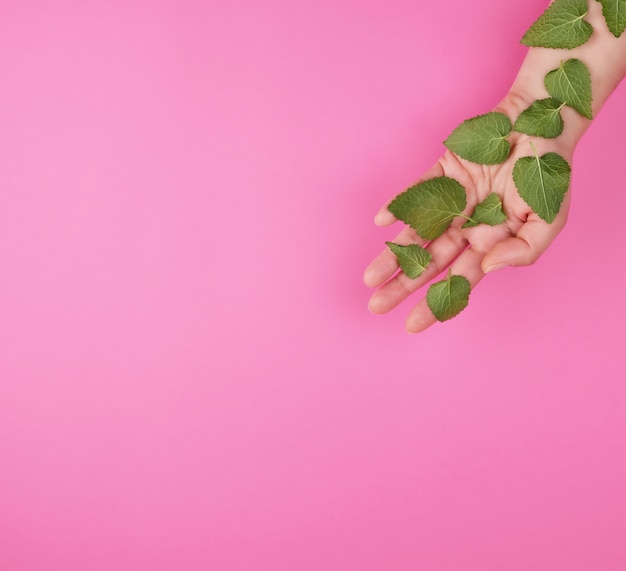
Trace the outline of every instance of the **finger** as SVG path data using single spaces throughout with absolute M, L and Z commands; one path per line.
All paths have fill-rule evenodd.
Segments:
M 482 262 L 482 268 L 485 273 L 498 270 L 508 266 L 523 266 L 532 265 L 545 251 L 563 227 L 566 221 L 566 214 L 549 224 L 535 215 L 522 225 L 516 236 L 504 240 L 496 244 L 485 256 Z
M 387 209 L 393 199 L 391 199 L 379 210 L 374 219 L 374 223 L 378 226 L 387 226 L 397 221 L 396 217 Z M 414 184 L 414 185 L 428 179 L 443 176 L 444 172 L 440 159 L 439 161 L 423 174 Z
M 469 248 L 462 253 L 452 265 L 450 269 L 453 275 L 461 275 L 467 278 L 471 285 L 472 290 L 485 275 L 481 268 L 481 264 L 484 254 Z M 408 317 L 406 323 L 406 328 L 409 333 L 417 333 L 423 331 L 432 325 L 437 322 L 437 320 L 428 306 L 426 299 L 424 298 L 413 308 Z
M 388 207 L 392 200 L 389 200 L 379 211 L 374 218 L 374 224 L 381 227 L 388 226 L 392 224 L 398 220 L 388 209 Z
M 402 271 L 385 284 L 371 296 L 369 303 L 370 311 L 379 314 L 388 312 L 399 304 L 411 294 L 437 275 L 451 264 L 467 246 L 467 242 L 463 237 L 463 233 L 459 228 L 451 227 L 442 235 L 430 243 L 427 249 L 433 258 L 419 278 L 412 279 L 407 277 Z
M 387 246 L 369 265 L 364 272 L 363 281 L 369 287 L 378 287 L 393 275 L 399 267 L 396 255 Z M 418 244 L 422 246 L 426 243 L 411 227 L 406 227 L 394 238 L 393 242 L 401 245 Z

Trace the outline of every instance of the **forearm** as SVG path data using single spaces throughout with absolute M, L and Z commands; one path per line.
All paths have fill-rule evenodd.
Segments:
M 626 74 L 626 31 L 619 39 L 612 35 L 603 17 L 601 4 L 595 0 L 589 0 L 589 11 L 585 19 L 592 25 L 594 31 L 590 39 L 583 45 L 570 50 L 562 49 L 530 48 L 507 97 L 509 106 L 520 112 L 533 101 L 549 97 L 543 81 L 546 74 L 559 66 L 562 61 L 572 58 L 579 59 L 585 63 L 591 74 L 593 102 L 592 106 L 594 118 L 604 103 Z M 592 122 L 573 109 L 565 106 L 562 111 L 565 126 L 562 136 L 565 142 L 573 149 Z

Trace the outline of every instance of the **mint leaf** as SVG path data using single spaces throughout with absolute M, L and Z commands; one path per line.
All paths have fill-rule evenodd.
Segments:
M 626 28 L 626 0 L 598 0 L 602 5 L 602 10 L 609 29 L 614 36 L 619 38 Z
M 430 252 L 417 244 L 406 245 L 406 246 L 393 243 L 394 242 L 386 242 L 387 245 L 397 257 L 400 266 L 402 270 L 409 278 L 413 279 L 419 277 L 432 259 Z
M 466 207 L 466 195 L 464 187 L 454 179 L 445 176 L 429 179 L 411 187 L 399 195 L 389 204 L 388 209 L 395 217 L 409 225 L 421 236 L 427 240 L 433 240 L 443 233 L 450 225 L 454 218 L 460 215 Z
M 460 157 L 475 163 L 489 165 L 503 163 L 508 156 L 510 149 L 510 143 L 504 139 L 510 134 L 512 127 L 509 117 L 500 112 L 491 112 L 474 117 L 465 121 L 454 130 L 444 142 L 445 146 Z
M 482 202 L 477 205 L 469 220 L 463 225 L 463 228 L 473 227 L 483 223 L 492 226 L 498 225 L 502 223 L 506 220 L 506 216 L 502 208 L 502 203 L 499 196 L 495 193 L 490 193 Z
M 559 68 L 553 70 L 546 75 L 544 79 L 544 83 L 547 90 L 551 96 L 563 102 L 577 111 L 582 115 L 589 119 L 593 119 L 592 108 L 592 101 L 591 78 L 590 73 L 586 65 L 581 61 L 577 59 L 569 59 L 560 64 Z
M 565 104 L 555 98 L 548 98 L 533 102 L 528 108 L 521 113 L 513 127 L 515 131 L 535 136 L 546 138 L 554 138 L 559 136 L 563 132 L 564 123 L 560 111 Z
M 451 319 L 460 313 L 468 304 L 471 287 L 470 283 L 464 276 L 458 275 L 453 276 L 449 269 L 447 278 L 439 282 L 433 284 L 429 287 L 426 298 L 428 306 L 438 321 L 445 321 Z
M 567 161 L 557 154 L 551 152 L 539 157 L 533 146 L 535 157 L 529 156 L 518 159 L 513 168 L 513 178 L 519 194 L 535 213 L 548 223 L 552 223 L 560 209 L 565 194 L 569 188 L 571 169 Z
M 555 0 L 533 24 L 522 38 L 521 43 L 530 47 L 561 48 L 571 49 L 585 43 L 592 36 L 593 29 L 591 25 L 583 19 L 588 13 L 587 0 Z

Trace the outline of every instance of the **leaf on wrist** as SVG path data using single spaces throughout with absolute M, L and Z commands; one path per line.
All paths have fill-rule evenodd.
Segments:
M 564 196 L 569 188 L 571 171 L 570 166 L 564 158 L 557 154 L 551 152 L 540 156 L 529 156 L 518 159 L 513 168 L 513 178 L 519 194 L 532 210 L 542 219 L 549 223 L 553 222 L 560 209 Z
M 465 228 L 474 227 L 480 224 L 486 224 L 491 226 L 495 226 L 501 224 L 506 220 L 506 216 L 503 210 L 500 198 L 496 193 L 490 193 L 482 202 L 477 205 L 469 220 L 461 227 Z
M 401 269 L 409 278 L 413 279 L 419 277 L 433 258 L 429 251 L 417 244 L 406 245 L 401 245 L 391 242 L 386 242 L 387 245 L 397 257 Z
M 457 315 L 467 307 L 471 290 L 471 284 L 464 276 L 458 275 L 452 275 L 450 269 L 447 278 L 430 286 L 427 293 L 426 299 L 429 307 L 436 319 L 442 322 L 451 319 Z
M 571 49 L 584 44 L 591 36 L 594 28 L 583 18 L 587 15 L 588 9 L 587 0 L 555 0 L 532 25 L 522 38 L 521 43 L 530 47 L 560 48 Z
M 544 79 L 545 86 L 551 97 L 561 101 L 573 108 L 586 118 L 593 119 L 592 106 L 592 97 L 591 78 L 590 73 L 586 65 L 581 61 L 577 59 L 569 59 L 563 62 L 558 68 L 549 72 Z
M 507 158 L 510 151 L 510 144 L 506 139 L 512 128 L 511 122 L 507 116 L 499 112 L 492 112 L 467 119 L 455 129 L 444 142 L 445 146 L 460 157 L 475 163 L 489 165 L 503 163 Z
M 564 125 L 560 110 L 564 104 L 558 99 L 552 97 L 533 102 L 528 108 L 521 113 L 513 127 L 515 131 L 544 138 L 553 138 L 557 137 L 562 133 Z
M 427 240 L 433 240 L 442 234 L 450 225 L 455 217 L 459 216 L 467 206 L 465 189 L 459 182 L 451 178 L 443 176 L 426 180 L 411 187 L 393 199 L 387 209 L 398 219 L 409 225 L 422 237 Z
M 609 29 L 614 36 L 618 38 L 620 37 L 626 28 L 626 0 L 597 0 L 601 3 L 603 14 Z

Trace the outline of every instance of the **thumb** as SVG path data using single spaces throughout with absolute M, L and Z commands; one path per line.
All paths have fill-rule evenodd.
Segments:
M 486 273 L 498 270 L 508 266 L 525 266 L 532 265 L 543 253 L 552 242 L 564 224 L 549 224 L 540 219 L 528 220 L 521 228 L 517 235 L 506 239 L 496 244 L 484 257 L 481 264 L 482 270 Z

